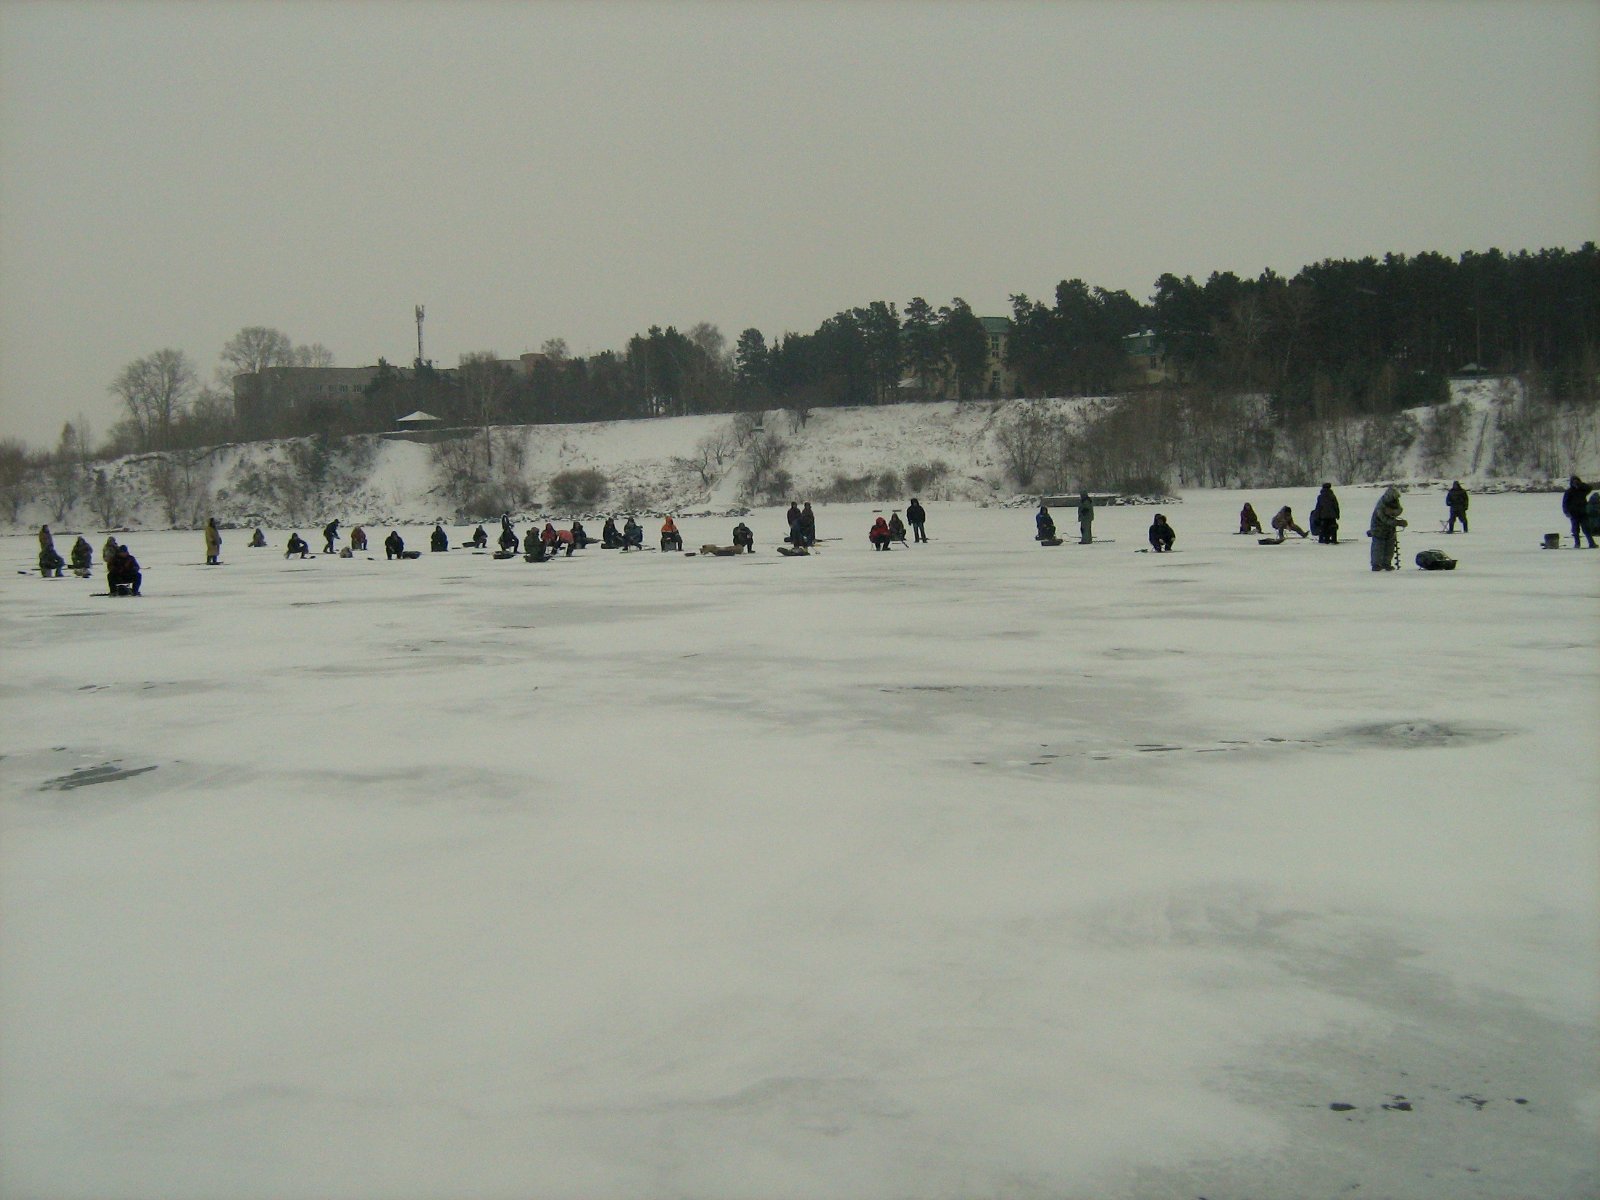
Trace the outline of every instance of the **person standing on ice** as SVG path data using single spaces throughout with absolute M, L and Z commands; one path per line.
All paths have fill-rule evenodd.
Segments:
M 1340 513 L 1339 504 L 1330 483 L 1323 483 L 1311 511 L 1311 530 L 1317 535 L 1319 544 L 1337 544 L 1337 536 Z
M 786 520 L 790 532 L 787 540 L 793 545 L 797 547 L 802 544 L 799 540 L 801 529 L 801 512 L 798 500 L 793 500 L 786 513 Z
M 1394 570 L 1399 562 L 1398 530 L 1409 523 L 1401 515 L 1403 511 L 1399 489 L 1391 485 L 1384 492 L 1374 508 L 1369 526 L 1368 535 L 1372 540 L 1371 549 L 1371 570 L 1376 571 Z
M 1261 535 L 1264 531 L 1258 516 L 1250 503 L 1246 502 L 1241 509 L 1239 521 L 1239 534 L 1253 533 Z
M 55 548 L 52 535 L 47 525 L 41 525 L 38 537 L 40 547 L 39 558 L 39 567 L 42 578 L 61 578 L 65 561 Z
M 816 527 L 816 519 L 810 501 L 804 503 L 800 516 L 800 526 L 804 546 L 809 547 L 815 546 L 817 540 Z
M 220 532 L 216 525 L 214 517 L 210 517 L 207 521 L 204 532 L 207 565 L 217 565 L 220 560 L 220 550 L 222 543 Z
M 1094 504 L 1092 499 L 1086 491 L 1081 491 L 1077 509 L 1078 519 L 1080 527 L 1080 544 L 1092 544 L 1093 538 L 1092 530 L 1094 518 Z
M 1562 512 L 1570 518 L 1572 536 L 1574 540 L 1574 548 L 1580 548 L 1580 536 L 1588 538 L 1588 548 L 1596 548 L 1593 533 L 1586 528 L 1586 499 L 1591 487 L 1574 474 L 1569 479 L 1569 485 L 1563 494 Z
M 323 533 L 325 540 L 324 554 L 332 555 L 336 553 L 335 543 L 338 537 L 339 523 L 336 518 L 323 528 Z
M 917 497 L 912 497 L 906 511 L 906 521 L 910 528 L 915 542 L 927 542 L 925 531 L 926 512 Z
M 1464 533 L 1469 531 L 1467 515 L 1469 495 L 1457 479 L 1446 493 L 1445 500 L 1449 516 L 1446 532 L 1453 533 L 1458 518 Z

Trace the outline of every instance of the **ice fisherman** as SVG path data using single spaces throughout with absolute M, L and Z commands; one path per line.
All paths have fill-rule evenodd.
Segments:
M 336 518 L 323 528 L 323 533 L 325 540 L 324 554 L 333 555 L 336 551 L 335 543 L 338 536 L 339 522 Z
M 1042 542 L 1050 541 L 1056 537 L 1056 527 L 1046 503 L 1041 501 L 1036 516 L 1036 531 L 1035 540 Z
M 448 535 L 437 522 L 430 536 L 430 552 L 447 552 L 449 548 Z
M 368 539 L 364 528 L 358 525 L 351 530 L 350 537 L 350 548 L 352 552 L 364 552 L 368 547 Z
M 741 520 L 734 528 L 732 532 L 732 543 L 736 549 L 746 553 L 753 553 L 753 531 Z
M 630 548 L 643 549 L 644 530 L 635 520 L 631 514 L 625 520 L 622 530 L 622 547 L 625 551 Z
M 1339 503 L 1330 483 L 1323 483 L 1311 511 L 1311 532 L 1317 535 L 1319 544 L 1337 544 L 1337 536 L 1340 513 Z
M 1569 485 L 1563 494 L 1562 512 L 1569 517 L 1574 544 L 1574 548 L 1580 548 L 1580 536 L 1587 539 L 1588 548 L 1595 548 L 1594 530 L 1587 528 L 1586 516 L 1587 496 L 1591 488 L 1589 484 L 1585 483 L 1576 475 L 1569 477 Z
M 1453 533 L 1458 518 L 1461 524 L 1463 533 L 1469 532 L 1467 513 L 1469 502 L 1469 494 L 1457 479 L 1446 493 L 1445 498 L 1448 514 L 1447 533 Z
M 296 532 L 292 532 L 287 544 L 284 557 L 288 558 L 297 554 L 302 559 L 309 557 L 309 544 Z
M 1289 531 L 1296 532 L 1303 539 L 1309 536 L 1308 531 L 1298 525 L 1295 520 L 1290 506 L 1284 505 L 1272 519 L 1271 524 L 1277 535 L 1277 542 L 1281 543 L 1286 540 L 1286 536 Z
M 875 520 L 869 531 L 869 539 L 875 551 L 887 551 L 890 547 L 892 536 L 887 522 L 883 516 L 879 515 Z
M 126 545 L 119 545 L 107 565 L 108 595 L 126 594 L 139 597 L 141 591 L 142 575 L 139 564 Z
M 220 551 L 222 543 L 222 537 L 216 525 L 214 517 L 208 517 L 204 532 L 206 559 L 206 565 L 217 565 L 220 561 Z
M 1092 544 L 1093 538 L 1092 530 L 1094 519 L 1094 503 L 1086 490 L 1080 492 L 1077 510 L 1078 520 L 1080 528 L 1080 544 Z
M 1395 570 L 1399 562 L 1398 530 L 1409 523 L 1402 516 L 1403 511 L 1399 489 L 1391 485 L 1384 492 L 1374 508 L 1369 525 L 1368 535 L 1371 540 L 1371 570 L 1376 571 Z
M 1246 501 L 1241 510 L 1239 520 L 1239 534 L 1253 533 L 1261 535 L 1264 531 L 1258 516 L 1250 503 Z
M 1175 541 L 1175 533 L 1164 515 L 1158 512 L 1154 515 L 1152 523 L 1148 531 L 1148 537 L 1152 550 L 1157 553 L 1170 552 Z
M 249 548 L 264 548 L 267 544 L 267 540 L 263 531 L 259 526 L 254 529 L 251 540 L 248 544 Z
M 386 538 L 384 543 L 386 554 L 386 559 L 394 559 L 404 557 L 405 547 L 403 539 L 397 530 L 393 530 Z
M 83 536 L 79 535 L 76 540 L 70 552 L 70 559 L 71 567 L 78 576 L 87 578 L 91 572 L 93 554 L 92 547 Z
M 62 577 L 65 561 L 56 549 L 48 525 L 41 525 L 38 536 L 40 548 L 38 562 L 41 576 L 45 578 Z
M 907 507 L 905 518 L 912 532 L 913 540 L 917 542 L 927 542 L 924 526 L 926 521 L 926 512 L 917 497 L 912 497 Z

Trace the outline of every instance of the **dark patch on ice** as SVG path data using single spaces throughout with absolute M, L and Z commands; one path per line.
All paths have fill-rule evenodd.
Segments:
M 1407 748 L 1428 748 L 1489 742 L 1509 736 L 1512 730 L 1494 726 L 1459 724 L 1419 719 L 1394 722 L 1360 725 L 1334 730 L 1318 741 L 1322 744 L 1402 749 Z
M 47 781 L 39 787 L 41 791 L 67 791 L 80 787 L 111 782 L 130 778 L 158 769 L 154 765 L 135 768 L 122 768 L 118 759 L 93 766 L 77 768 L 67 774 Z
M 1396 1095 L 1391 1097 L 1390 1101 L 1380 1106 L 1387 1111 L 1409 1112 L 1414 1111 L 1413 1106 L 1404 1096 Z
M 108 615 L 107 610 L 100 610 L 96 611 L 57 612 L 53 615 L 59 618 L 102 617 Z
M 1332 1111 L 1343 1112 L 1353 1111 L 1357 1107 L 1349 1103 L 1335 1102 L 1328 1105 Z

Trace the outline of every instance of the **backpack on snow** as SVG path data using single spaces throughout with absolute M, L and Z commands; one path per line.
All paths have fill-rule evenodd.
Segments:
M 1416 566 L 1424 570 L 1454 570 L 1458 562 L 1437 549 L 1429 549 L 1418 553 L 1415 557 Z

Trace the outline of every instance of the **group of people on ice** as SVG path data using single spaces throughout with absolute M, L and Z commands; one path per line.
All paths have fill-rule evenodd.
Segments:
M 101 552 L 107 575 L 109 595 L 139 595 L 142 582 L 142 574 L 139 564 L 127 547 L 118 543 L 115 536 L 108 536 Z M 45 578 L 61 578 L 68 563 L 57 551 L 49 525 L 41 525 L 38 533 L 39 551 L 38 563 L 41 576 Z M 81 578 L 91 578 L 93 562 L 93 548 L 80 533 L 70 551 L 70 569 Z M 214 533 L 214 523 L 208 522 L 208 526 Z
M 1095 510 L 1094 501 L 1087 491 L 1081 491 L 1077 504 L 1077 514 L 1080 533 L 1079 543 L 1085 545 L 1093 543 L 1093 526 Z M 1062 540 L 1058 538 L 1055 522 L 1046 502 L 1041 501 L 1035 517 L 1036 529 L 1035 540 L 1045 545 L 1060 545 Z

